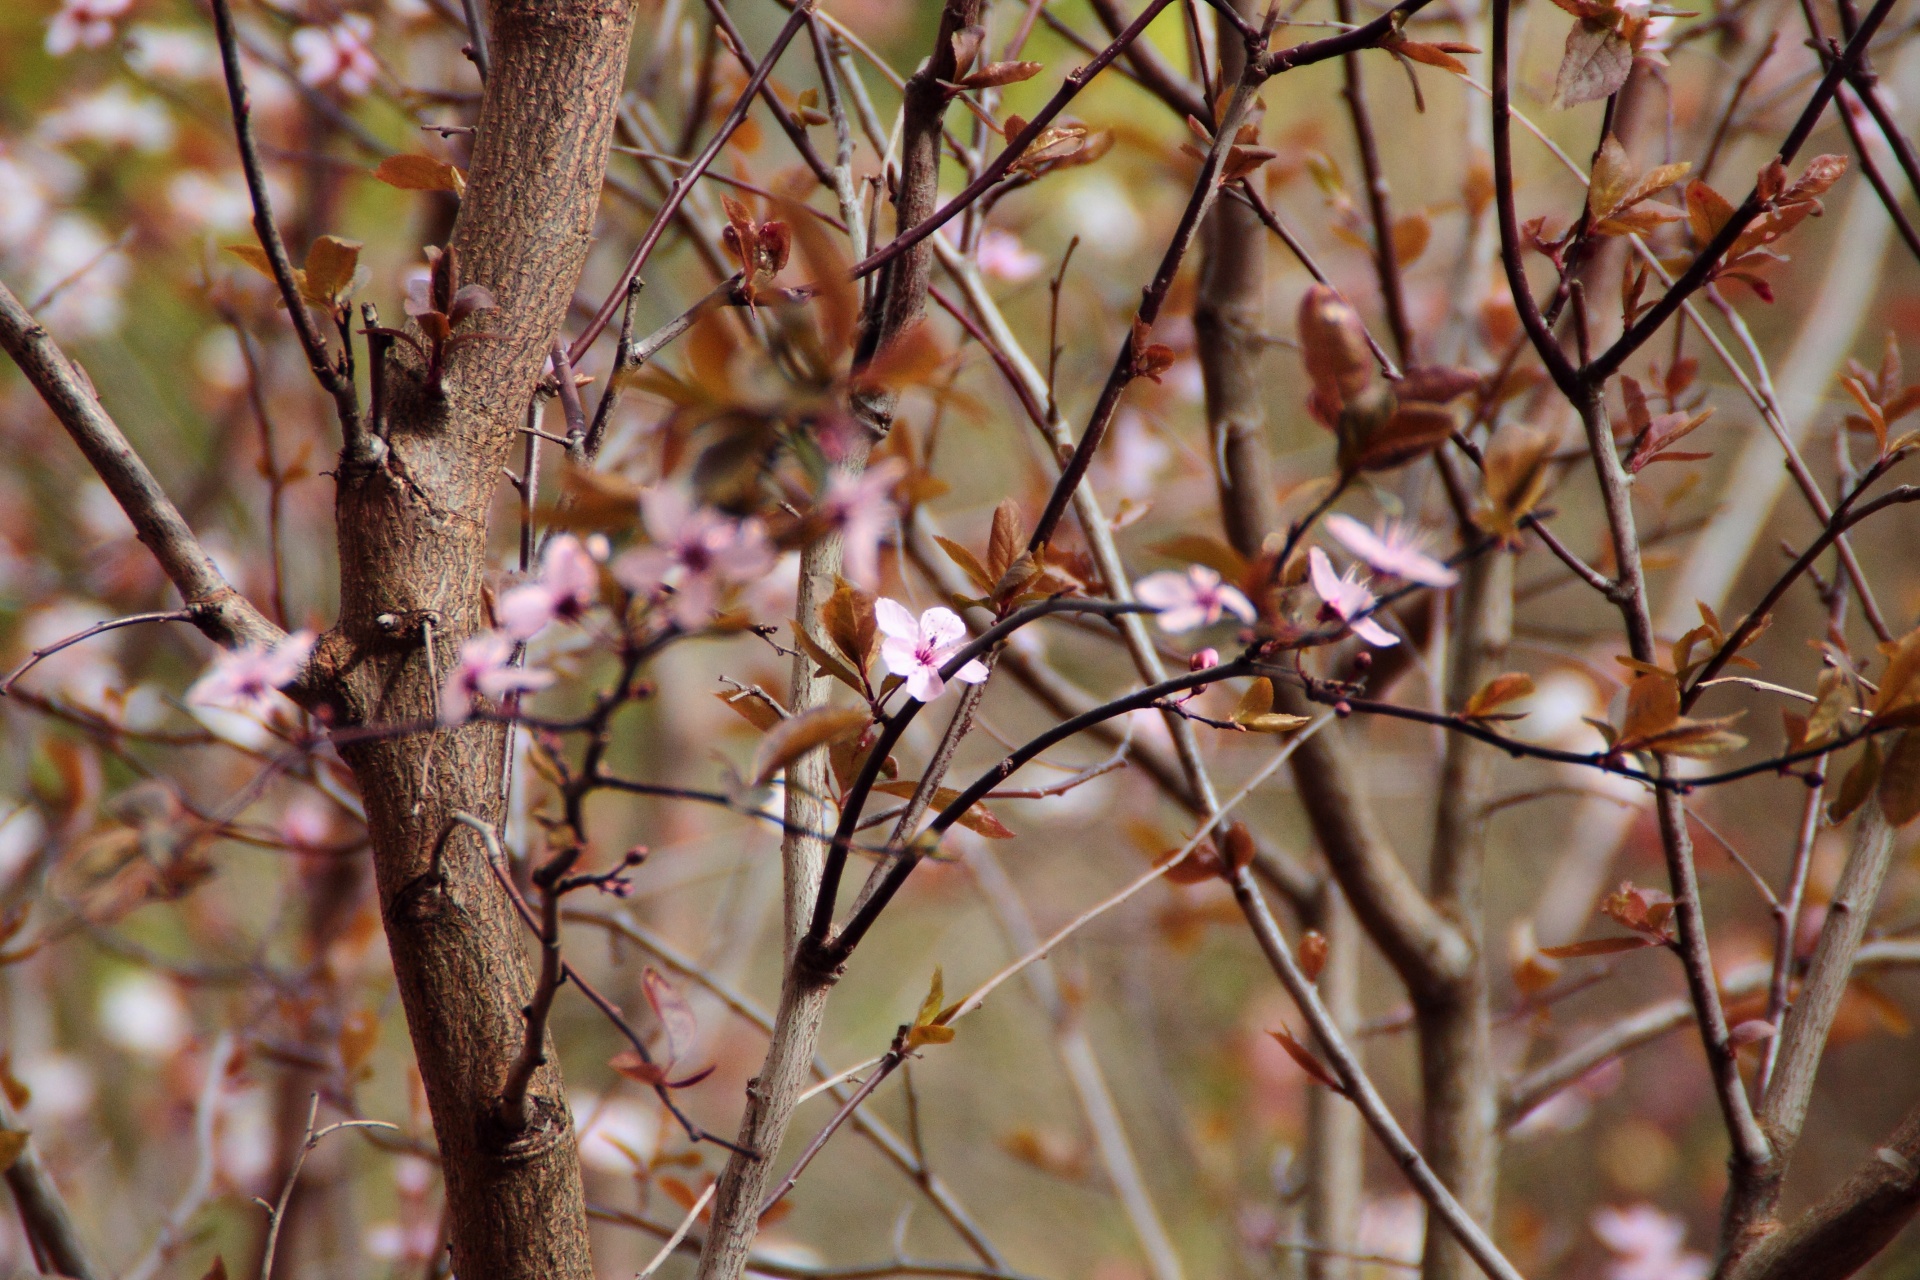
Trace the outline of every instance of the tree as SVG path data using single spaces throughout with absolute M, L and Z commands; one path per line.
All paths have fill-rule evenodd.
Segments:
M 1867 1016 L 1904 1017 L 1867 974 L 1920 956 L 1897 928 L 1899 830 L 1920 813 L 1920 631 L 1902 631 L 1913 488 L 1886 482 L 1917 446 L 1895 335 L 1876 365 L 1840 362 L 1903 298 L 1875 278 L 1892 232 L 1920 257 L 1898 184 L 1920 197 L 1920 166 L 1876 66 L 1913 62 L 1891 4 L 1802 6 L 1808 49 L 1787 49 L 1745 0 L 1701 12 L 1556 0 L 1551 123 L 1513 105 L 1517 37 L 1508 0 L 1440 15 L 1416 0 L 1293 36 L 1280 6 L 1089 3 L 1087 13 L 949 0 L 927 14 L 544 0 L 383 7 L 179 5 L 171 28 L 129 23 L 127 0 L 61 0 L 13 104 L 40 119 L 0 160 L 18 193 L 0 266 L 35 282 L 0 290 L 0 344 L 146 548 L 100 588 L 121 614 L 27 639 L 6 689 L 35 790 L 7 879 L 0 975 L 98 950 L 163 983 L 231 984 L 220 1037 L 193 1050 L 199 1167 L 132 1273 L 203 1264 L 207 1207 L 246 1182 L 218 1154 L 235 1084 L 277 1062 L 278 1122 L 256 1268 L 322 1272 L 342 1217 L 305 1168 L 336 1128 L 438 1165 L 444 1220 L 400 1256 L 467 1277 L 592 1276 L 594 1219 L 698 1255 L 698 1276 L 848 1274 L 755 1251 L 849 1123 L 902 1172 L 974 1262 L 891 1261 L 858 1274 L 1015 1275 L 973 1199 L 935 1170 L 911 1081 L 1012 976 L 1025 976 L 1090 1139 L 1080 1154 L 1023 1128 L 1001 1146 L 1057 1178 L 1098 1168 L 1155 1280 L 1205 1266 L 1346 1277 L 1371 1258 L 1360 1211 L 1390 1172 L 1420 1201 L 1425 1277 L 1580 1274 L 1524 1187 L 1512 1222 L 1495 1216 L 1508 1136 L 1579 1124 L 1628 1050 L 1691 1026 L 1727 1159 L 1715 1259 L 1684 1252 L 1684 1227 L 1650 1206 L 1599 1208 L 1588 1220 L 1621 1275 L 1844 1276 L 1869 1263 L 1920 1208 L 1918 1111 L 1797 1214 L 1781 1208 L 1828 1050 Z M 1234 921 L 1236 979 L 1286 994 L 1263 1050 L 1302 1099 L 1297 1157 L 1277 1176 L 1156 1177 L 1083 999 L 1048 957 L 1101 921 L 1169 891 L 1151 983 L 1172 994 L 1195 930 Z M 210 475 L 185 498 L 174 454 L 207 444 L 143 406 L 105 339 L 128 262 L 153 263 L 231 345 Z M 730 950 L 690 957 L 637 913 L 580 904 L 660 888 L 657 847 L 694 822 L 741 849 L 779 836 L 778 999 L 764 1012 L 739 990 L 757 927 L 742 897 L 721 916 Z M 943 962 L 987 977 L 955 1002 L 943 977 L 856 1073 L 826 1066 L 821 1032 L 847 980 L 922 960 L 916 887 L 957 859 L 1014 952 L 1004 965 L 972 939 Z M 1043 926 L 989 844 L 1081 796 L 1111 795 L 1151 864 Z M 0 1151 L 37 1269 L 90 1278 L 112 1253 L 28 1134 L 35 1086 L 8 1066 Z M 219 138 L 254 235 L 180 275 L 179 227 L 139 230 L 50 276 L 63 199 L 150 221 L 161 179 L 178 222 L 217 187 Z M 640 1210 L 589 1199 L 580 1144 L 611 1141 L 570 1104 L 559 1061 L 613 1036 L 612 1072 L 670 1131 L 624 1147 Z M 56 673 L 88 647 L 184 623 L 220 650 L 179 703 L 138 714 L 125 682 L 176 677 L 184 647 L 168 639 L 84 689 Z M 302 926 L 236 901 L 259 950 L 228 964 L 207 906 L 243 844 L 284 852 Z M 718 766 L 665 745 L 703 720 L 675 690 L 709 653 L 744 673 L 775 654 L 787 683 L 728 678 L 709 689 L 755 736 Z M 367 855 L 408 1044 L 375 1055 L 380 1019 L 347 962 Z M 432 1138 L 357 1119 L 380 1065 L 415 1068 Z M 84 578 L 48 505 L 19 543 L 49 582 Z M 1418 1089 L 1394 1097 L 1365 1031 L 1406 1027 Z M 1623 1105 L 1600 1163 L 1615 1180 L 1662 1130 Z M 1434 754 L 1411 805 L 1374 800 L 1381 756 Z M 1398 183 L 1454 193 L 1396 216 L 1388 163 L 1453 151 Z M 1659 861 L 1605 892 L 1636 814 Z M 1207 490 L 1155 485 L 1169 440 L 1192 452 Z M 149 902 L 180 920 L 167 948 L 120 927 Z M 1554 839 L 1566 843 L 1535 904 L 1510 891 Z M 715 1039 L 718 1017 L 759 1026 L 765 1058 Z M 398 323 L 377 306 L 400 260 L 416 260 Z M 788 1141 L 806 1097 L 840 1100 L 805 1143 Z M 1631 978 L 1666 973 L 1682 993 L 1631 1008 Z M 905 1138 L 874 1111 L 893 1078 L 904 1081 Z M 1514 153 L 1517 119 L 1574 180 Z M 1107 835 L 1066 883 L 1114 878 Z M 1233 1020 L 1198 1004 L 1182 1016 L 1217 1045 Z M 235 556 L 206 531 L 260 529 L 259 552 Z M 266 499 L 231 465 L 250 434 Z M 76 483 L 73 452 L 23 462 Z M 299 554 L 332 524 L 334 568 Z M 704 1187 L 668 1171 L 725 1159 Z M 1338 129 L 1311 95 L 1339 81 Z M 1050 1244 L 1080 1265 L 1092 1231 Z M 1285 766 L 1293 800 L 1258 792 Z

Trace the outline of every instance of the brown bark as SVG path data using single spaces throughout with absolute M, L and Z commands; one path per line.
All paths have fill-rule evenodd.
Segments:
M 486 285 L 500 304 L 478 322 L 492 337 L 450 355 L 443 394 L 423 384 L 418 369 L 390 368 L 390 454 L 372 471 L 343 470 L 336 506 L 342 586 L 340 619 L 318 656 L 339 686 L 339 723 L 366 726 L 412 725 L 434 717 L 438 682 L 464 639 L 486 625 L 482 599 L 492 498 L 542 362 L 581 274 L 590 241 L 631 33 L 633 8 L 623 0 L 507 0 L 493 5 L 492 66 L 477 127 L 473 161 L 453 240 L 461 281 Z M 498 819 L 501 728 L 470 724 L 458 729 L 363 739 L 342 748 L 364 795 L 390 952 L 444 1162 L 453 1270 L 464 1278 L 592 1276 L 573 1127 L 557 1068 L 544 1066 L 533 1082 L 533 1120 L 523 1132 L 505 1132 L 495 1120 L 495 1103 L 522 1037 L 522 1007 L 533 986 L 521 928 L 470 832 L 449 840 L 442 866 L 431 867 L 432 850 L 456 810 Z

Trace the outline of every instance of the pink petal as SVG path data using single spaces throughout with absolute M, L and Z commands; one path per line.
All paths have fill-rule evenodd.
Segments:
M 965 641 L 966 633 L 965 623 L 951 610 L 937 605 L 924 611 L 919 620 L 920 637 L 937 651 L 952 648 Z
M 1371 645 L 1382 648 L 1391 647 L 1399 643 L 1399 638 L 1386 630 L 1378 623 L 1371 618 L 1364 618 L 1350 624 L 1352 632 Z
M 904 605 L 890 598 L 882 597 L 875 601 L 876 622 L 883 635 L 905 642 L 909 653 L 922 639 L 921 624 Z
M 989 673 L 988 669 L 980 660 L 976 659 L 968 662 L 954 673 L 953 679 L 970 684 L 977 684 L 987 680 Z
M 1335 574 L 1329 559 L 1323 550 L 1316 546 L 1309 549 L 1309 576 L 1313 588 L 1323 601 L 1344 614 L 1343 603 L 1346 594 L 1344 582 Z

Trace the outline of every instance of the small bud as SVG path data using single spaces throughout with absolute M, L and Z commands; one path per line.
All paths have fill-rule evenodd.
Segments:
M 1189 672 L 1196 672 L 1213 668 L 1220 664 L 1220 656 L 1217 649 L 1209 647 L 1198 650 L 1189 657 Z
M 1328 956 L 1328 942 L 1325 936 L 1317 930 L 1309 929 L 1302 934 L 1298 949 L 1298 963 L 1309 982 L 1315 981 L 1323 970 Z
M 1373 657 L 1370 651 L 1362 649 L 1353 656 L 1352 663 L 1353 669 L 1357 672 L 1367 672 L 1373 664 Z
M 1343 719 L 1352 715 L 1352 707 L 1345 699 L 1334 702 L 1333 706 L 1333 710 L 1336 716 Z

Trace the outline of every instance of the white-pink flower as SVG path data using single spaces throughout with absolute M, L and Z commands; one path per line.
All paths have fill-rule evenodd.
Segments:
M 1366 614 L 1376 604 L 1376 595 L 1359 579 L 1359 566 L 1350 566 L 1344 575 L 1336 575 L 1326 554 L 1318 546 L 1309 549 L 1309 572 L 1311 584 L 1324 603 L 1321 615 L 1324 619 L 1344 621 L 1355 634 L 1376 647 L 1389 647 L 1398 643 L 1399 639 Z
M 1135 584 L 1135 594 L 1138 600 L 1158 610 L 1157 621 L 1163 632 L 1178 633 L 1217 623 L 1227 612 L 1250 624 L 1256 619 L 1256 611 L 1248 598 L 1234 586 L 1224 583 L 1219 573 L 1205 566 L 1194 565 L 1184 572 L 1162 571 L 1149 575 Z
M 981 271 L 990 277 L 1013 283 L 1020 283 L 1035 277 L 1045 268 L 1046 260 L 1042 254 L 1026 248 L 1016 234 L 998 229 L 987 229 L 982 233 L 977 246 L 976 259 Z
M 125 14 L 131 6 L 133 0 L 63 0 L 62 6 L 50 22 L 43 46 L 49 55 L 57 57 L 65 56 L 78 48 L 99 49 L 111 42 L 115 34 L 114 20 Z
M 1376 531 L 1351 516 L 1335 514 L 1326 518 L 1326 530 L 1349 551 L 1379 573 L 1437 588 L 1449 587 L 1458 582 L 1458 572 L 1423 552 L 1427 538 L 1413 527 L 1392 520 Z
M 876 624 L 885 637 L 880 654 L 890 672 L 903 678 L 907 695 L 924 703 L 937 699 L 946 687 L 940 671 L 968 641 L 964 622 L 951 610 L 937 606 L 925 610 L 917 620 L 905 606 L 887 597 L 875 601 Z M 976 658 L 965 663 L 951 678 L 967 683 L 978 683 L 988 678 L 988 669 Z
M 630 549 L 612 564 L 614 578 L 636 594 L 651 595 L 666 587 L 672 589 L 669 606 L 674 622 L 687 631 L 704 625 L 712 618 L 724 587 L 754 582 L 770 571 L 776 558 L 758 518 L 733 519 L 709 507 L 694 509 L 688 497 L 675 488 L 657 488 L 642 496 L 642 514 L 652 545 Z
M 599 596 L 598 565 L 578 538 L 570 534 L 554 538 L 543 551 L 540 574 L 534 580 L 517 585 L 502 594 L 495 605 L 495 617 L 501 628 L 516 640 L 527 640 L 553 621 L 578 621 L 597 603 Z
M 439 719 L 443 725 L 461 724 L 471 716 L 476 697 L 499 700 L 511 693 L 539 691 L 553 683 L 554 675 L 548 671 L 512 666 L 512 658 L 516 645 L 515 638 L 501 630 L 478 633 L 461 644 L 455 666 L 444 681 L 439 698 Z
M 843 575 L 854 584 L 870 590 L 877 588 L 879 577 L 878 547 L 895 520 L 896 512 L 891 496 L 892 487 L 906 474 L 906 464 L 898 458 L 888 458 L 857 477 L 835 472 L 816 509 L 820 515 L 839 529 L 843 539 Z
M 220 654 L 189 690 L 185 698 L 189 704 L 238 711 L 262 717 L 272 710 L 279 696 L 277 691 L 294 682 L 310 655 L 317 638 L 309 629 L 285 637 L 275 645 L 256 644 Z
M 356 97 L 366 94 L 375 82 L 379 68 L 368 44 L 373 34 L 373 23 L 364 15 L 350 12 L 334 25 L 301 27 L 293 33 L 289 43 L 298 65 L 297 76 L 303 83 L 318 88 L 335 84 L 344 95 Z
M 1621 1208 L 1601 1207 L 1595 1211 L 1590 1222 L 1594 1233 L 1614 1256 L 1605 1273 L 1608 1280 L 1704 1280 L 1712 1266 L 1705 1255 L 1684 1250 L 1685 1222 L 1646 1203 Z

